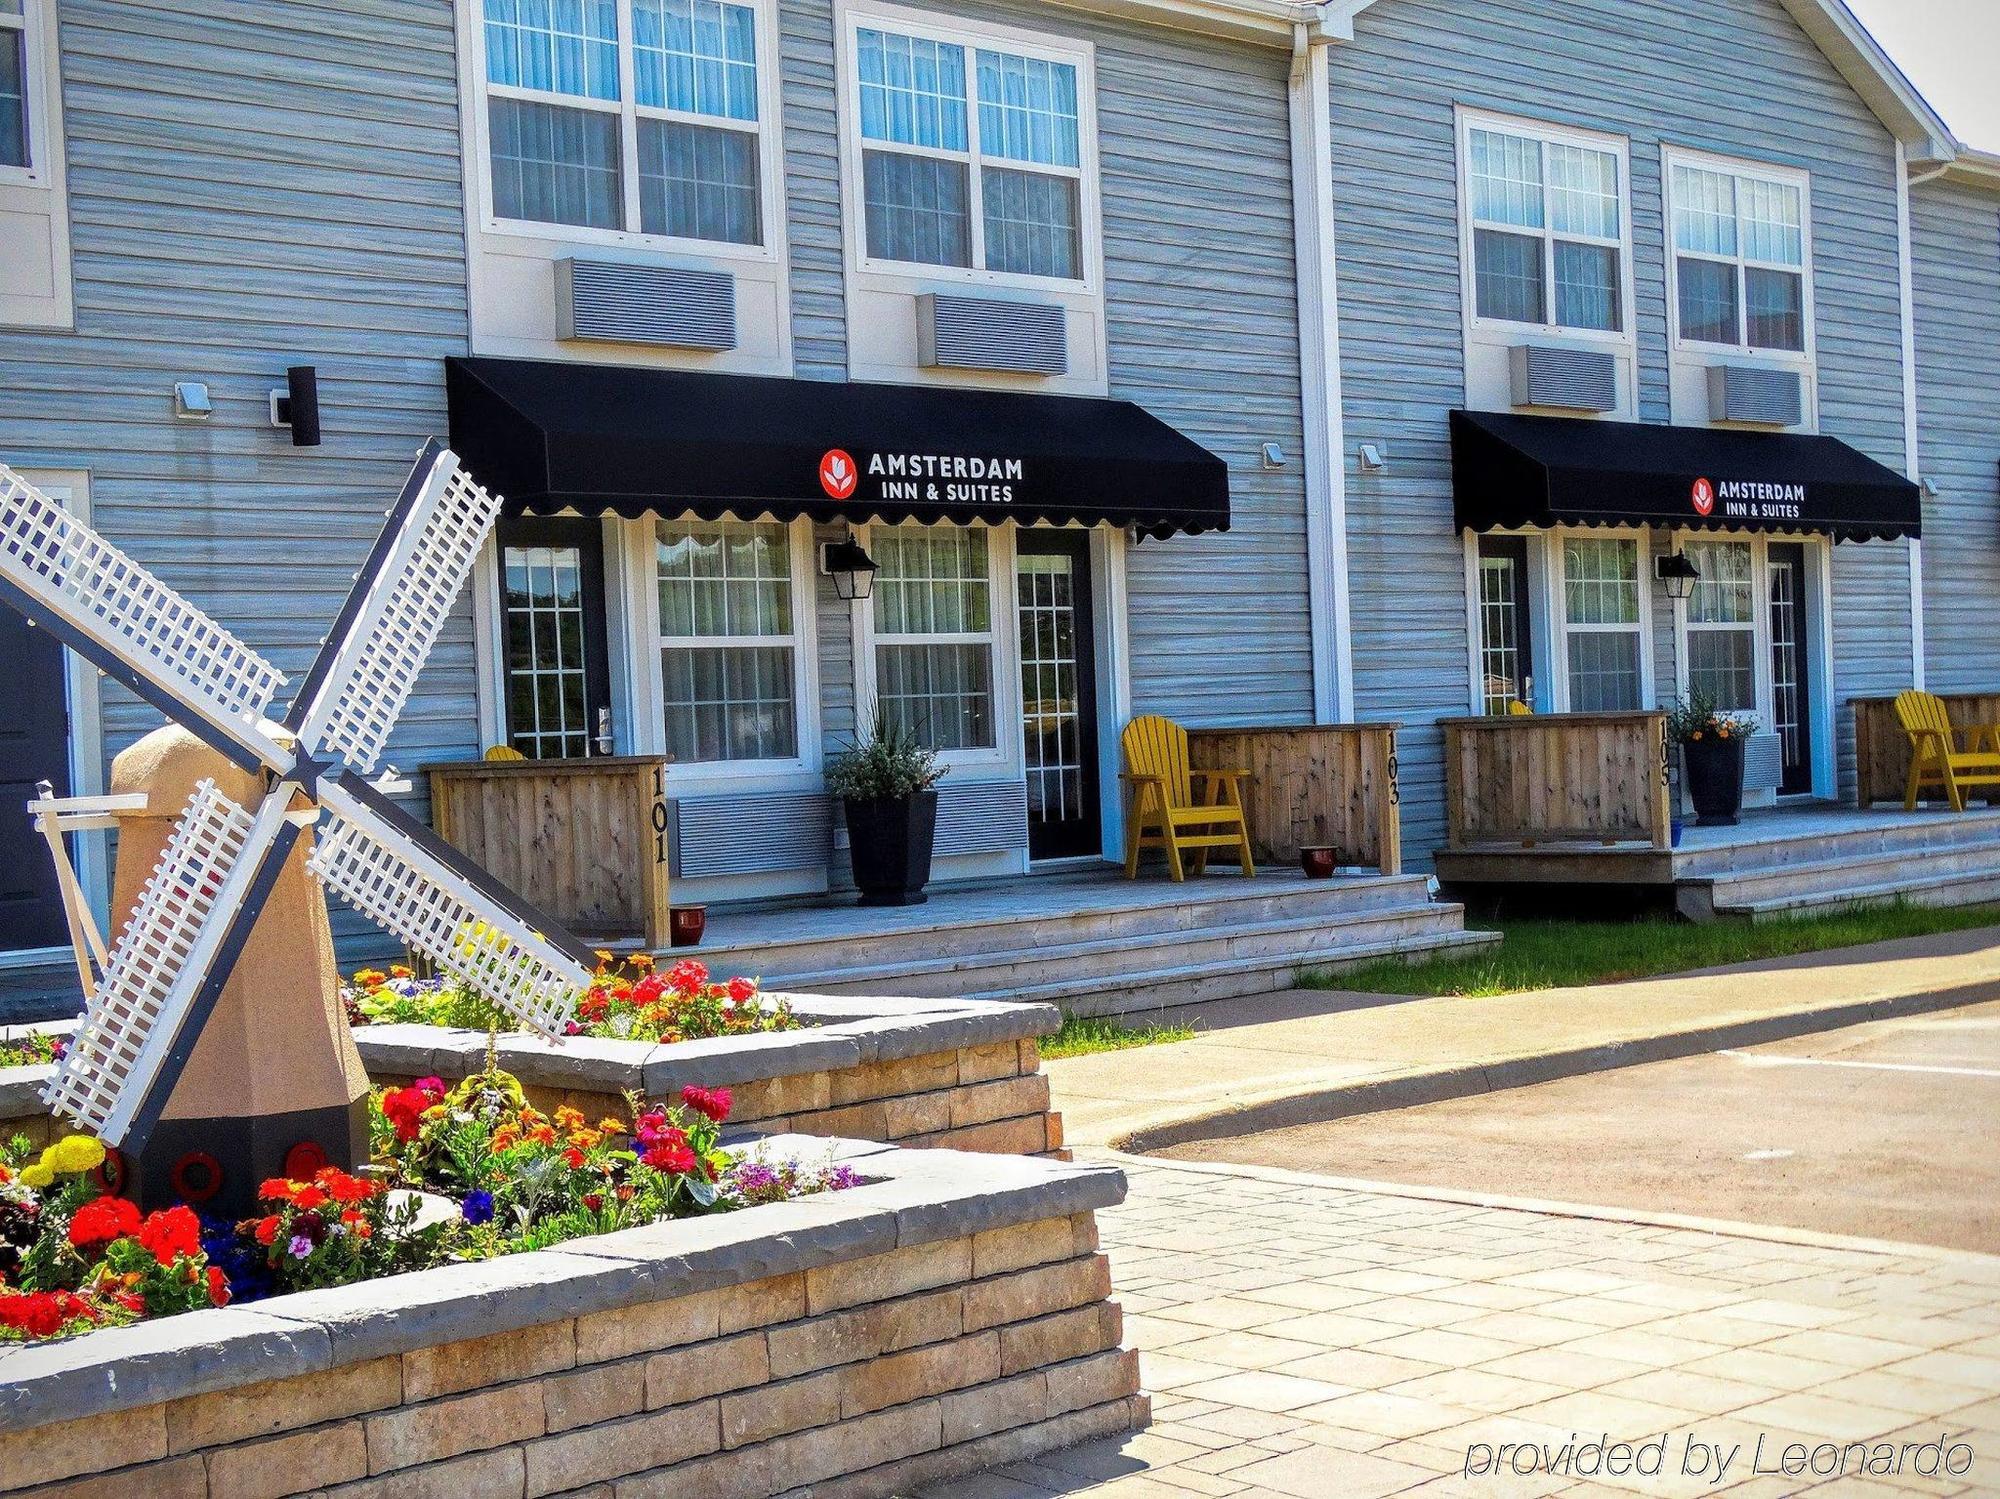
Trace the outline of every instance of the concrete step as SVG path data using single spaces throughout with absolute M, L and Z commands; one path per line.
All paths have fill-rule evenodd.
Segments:
M 905 995 L 915 997 L 1016 994 L 1051 984 L 1120 985 L 1137 971 L 1217 964 L 1297 963 L 1323 957 L 1336 961 L 1351 949 L 1377 947 L 1462 931 L 1463 909 L 1458 905 L 1425 901 L 1384 909 L 1368 908 L 1196 930 L 1174 930 L 1086 941 L 1049 943 L 1021 942 L 1012 950 L 841 966 L 766 975 L 768 985 L 796 992 Z
M 2000 842 L 1950 845 L 1915 854 L 1899 851 L 1865 853 L 1715 876 L 1710 883 L 1716 905 L 1736 907 L 1861 887 L 1919 881 L 1935 877 L 2000 874 Z
M 1026 989 L 972 993 L 965 997 L 1056 1004 L 1071 1013 L 1089 1016 L 1124 1015 L 1278 992 L 1295 987 L 1301 970 L 1335 972 L 1389 957 L 1414 962 L 1484 950 L 1500 942 L 1499 933 L 1445 930 L 1339 949 L 1338 954 L 1317 954 L 1303 962 L 1296 956 L 1173 965 L 1127 973 L 1114 985 L 1058 981 Z
M 1942 874 L 1923 878 L 1906 877 L 1869 884 L 1859 884 L 1754 900 L 1719 897 L 1715 914 L 1759 922 L 1798 916 L 1903 904 L 1937 908 L 2000 903 L 2000 866 L 1983 872 Z
M 1194 933 L 1315 917 L 1333 920 L 1357 913 L 1389 911 L 1427 902 L 1428 890 L 1423 875 L 1339 878 L 1331 881 L 1213 879 L 1148 895 L 1147 901 L 1107 902 L 1101 883 L 1079 890 L 1077 906 L 1055 915 L 1025 915 L 1019 910 L 996 909 L 978 916 L 918 920 L 851 933 L 831 930 L 810 911 L 800 911 L 795 935 L 737 942 L 714 930 L 699 955 L 714 971 L 761 975 L 774 984 L 780 976 L 889 965 L 1098 942 L 1121 942 L 1164 933 Z M 712 912 L 711 927 L 723 925 L 727 917 Z
M 1922 855 L 1937 849 L 1984 843 L 2000 850 L 2000 813 L 1976 810 L 1960 815 L 1908 823 L 1885 813 L 1880 823 L 1806 831 L 1773 832 L 1772 836 L 1715 848 L 1685 850 L 1676 856 L 1676 873 L 1682 878 L 1708 878 L 1874 855 Z

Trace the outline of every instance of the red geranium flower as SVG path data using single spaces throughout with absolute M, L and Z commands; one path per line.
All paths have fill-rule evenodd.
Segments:
M 290 1201 L 297 1188 L 298 1184 L 286 1178 L 271 1178 L 263 1182 L 258 1189 L 258 1196 L 261 1200 L 278 1201 Z
M 273 1215 L 264 1218 L 258 1222 L 254 1231 L 257 1241 L 262 1245 L 269 1246 L 274 1240 L 282 1222 L 278 1216 Z
M 200 1251 L 200 1225 L 196 1216 L 187 1206 L 176 1206 L 149 1215 L 138 1229 L 139 1242 L 163 1266 L 171 1266 L 178 1258 L 196 1256 Z
M 717 1124 L 722 1123 L 729 1115 L 733 1101 L 731 1091 L 726 1088 L 710 1089 L 691 1085 L 683 1088 L 680 1099 L 686 1106 Z
M 667 992 L 669 985 L 666 976 L 653 972 L 637 982 L 631 989 L 630 1000 L 636 1006 L 644 1007 L 653 1003 L 659 999 Z
M 758 987 L 755 981 L 745 977 L 739 976 L 728 980 L 727 991 L 729 998 L 739 1004 L 746 1003 L 758 993 Z
M 226 1277 L 220 1267 L 208 1266 L 206 1273 L 208 1296 L 212 1306 L 220 1307 L 228 1304 L 231 1296 Z
M 300 1187 L 292 1199 L 295 1205 L 302 1210 L 312 1210 L 323 1206 L 329 1199 L 329 1194 L 325 1189 L 317 1185 L 308 1184 Z
M 420 1087 L 408 1087 L 387 1092 L 382 1098 L 381 1109 L 384 1116 L 392 1125 L 399 1142 L 408 1143 L 416 1139 L 421 1130 L 421 1115 L 435 1101 Z
M 326 1167 L 317 1174 L 316 1180 L 335 1201 L 345 1204 L 367 1201 L 377 1194 L 380 1188 L 378 1183 L 357 1177 L 333 1167 Z
M 643 1163 L 654 1170 L 669 1174 L 690 1174 L 697 1166 L 697 1156 L 687 1144 L 670 1142 L 657 1145 L 646 1151 L 641 1158 Z
M 668 983 L 675 993 L 683 997 L 693 997 L 705 987 L 709 978 L 709 971 L 705 965 L 694 959 L 684 959 L 673 966 L 668 975 Z
M 69 1243 L 80 1249 L 114 1241 L 136 1232 L 140 1226 L 140 1213 L 135 1204 L 121 1197 L 103 1196 L 81 1205 L 73 1217 L 68 1231 Z

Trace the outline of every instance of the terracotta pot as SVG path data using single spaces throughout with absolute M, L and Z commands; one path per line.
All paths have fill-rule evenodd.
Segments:
M 1299 862 L 1304 875 L 1310 879 L 1332 879 L 1336 865 L 1336 850 L 1331 847 L 1302 847 L 1299 852 Z
M 705 905 L 676 906 L 670 908 L 670 943 L 675 948 L 696 946 L 701 942 L 705 933 L 706 915 Z

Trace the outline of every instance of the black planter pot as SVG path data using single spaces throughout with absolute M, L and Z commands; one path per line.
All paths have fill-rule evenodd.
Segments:
M 860 893 L 860 904 L 868 906 L 899 906 L 925 903 L 924 889 L 930 877 L 938 792 L 926 789 L 913 797 L 844 801 L 854 881 Z
M 1708 737 L 1682 744 L 1688 795 L 1696 811 L 1698 826 L 1729 826 L 1737 824 L 1742 807 L 1745 749 L 1744 741 L 1740 736 L 1727 739 Z

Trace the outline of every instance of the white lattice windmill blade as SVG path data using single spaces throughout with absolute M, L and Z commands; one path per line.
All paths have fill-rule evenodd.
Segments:
M 83 656 L 246 768 L 289 769 L 289 757 L 264 728 L 265 712 L 285 680 L 281 673 L 217 622 L 4 464 L 0 464 L 0 595 Z
M 253 815 L 204 779 L 189 801 L 110 956 L 104 975 L 61 1063 L 41 1096 L 51 1108 L 116 1146 L 149 1132 L 227 977 L 228 966 L 268 895 L 271 874 L 283 862 L 298 834 L 285 796 L 269 795 Z

